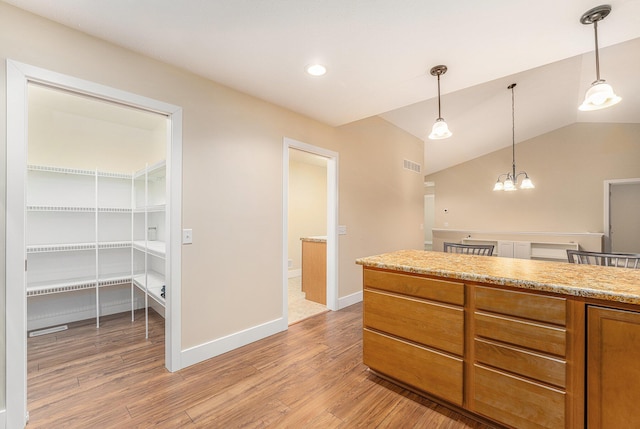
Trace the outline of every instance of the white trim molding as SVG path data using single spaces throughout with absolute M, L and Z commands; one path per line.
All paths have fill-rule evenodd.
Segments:
M 169 286 L 166 312 L 165 335 L 165 365 L 171 372 L 181 368 L 180 356 L 181 338 L 181 270 L 182 156 L 182 108 L 177 106 L 96 83 L 7 59 L 6 63 L 7 123 L 7 162 L 6 231 L 6 269 L 6 318 L 12 322 L 7 324 L 6 339 L 6 427 L 21 428 L 27 424 L 26 375 L 26 322 L 25 263 L 26 259 L 25 242 L 25 184 L 27 157 L 27 84 L 34 83 L 132 107 L 166 116 L 168 122 L 167 145 L 167 179 L 169 183 L 167 195 L 169 234 L 167 252 L 166 276 Z
M 363 291 L 359 291 L 350 295 L 348 295 L 339 299 L 339 309 L 342 309 L 352 305 L 363 301 Z
M 328 309 L 334 311 L 339 310 L 338 293 L 339 289 L 338 278 L 338 163 L 338 153 L 330 150 L 315 146 L 285 137 L 283 141 L 283 187 L 282 192 L 283 216 L 282 235 L 283 239 L 282 260 L 283 286 L 283 319 L 288 319 L 288 235 L 288 198 L 289 176 L 289 149 L 295 149 L 321 156 L 327 159 L 327 270 L 326 303 Z
M 190 366 L 246 345 L 285 330 L 287 325 L 287 319 L 280 318 L 260 325 L 201 344 L 184 350 L 181 354 L 181 361 L 184 367 Z

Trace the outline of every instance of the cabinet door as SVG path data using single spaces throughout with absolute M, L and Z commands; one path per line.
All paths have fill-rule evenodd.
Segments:
M 640 428 L 640 414 L 636 411 L 640 402 L 640 313 L 597 307 L 588 307 L 587 402 L 588 428 Z

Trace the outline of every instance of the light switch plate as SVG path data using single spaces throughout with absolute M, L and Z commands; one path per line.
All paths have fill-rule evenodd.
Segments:
M 338 234 L 341 235 L 346 235 L 347 233 L 347 226 L 345 225 L 339 225 L 338 228 Z
M 193 234 L 192 229 L 183 229 L 182 245 L 183 244 L 192 244 L 193 240 Z

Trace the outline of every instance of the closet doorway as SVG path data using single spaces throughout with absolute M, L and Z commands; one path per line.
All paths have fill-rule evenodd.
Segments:
M 99 315 L 119 312 L 126 301 L 128 309 L 162 301 L 149 298 L 153 272 L 162 274 L 158 291 L 165 285 L 165 365 L 171 372 L 180 369 L 180 334 L 181 111 L 179 107 L 35 67 L 7 60 L 7 248 L 13 250 L 6 254 L 7 319 L 12 321 L 7 330 L 7 374 L 7 420 L 8 427 L 23 427 L 28 419 L 26 404 L 26 331 L 61 322 L 55 318 L 68 317 L 78 320 L 91 313 L 99 327 Z M 65 97 L 80 104 L 90 101 L 107 116 L 95 117 L 87 114 L 89 107 L 53 108 L 30 97 L 35 94 L 48 95 L 48 103 L 56 103 Z M 157 144 L 136 145 L 133 140 L 145 133 L 144 126 L 123 120 L 126 111 L 135 112 L 148 119 L 147 132 Z M 104 139 L 121 137 L 120 141 L 93 147 L 84 137 L 90 130 L 99 141 L 102 132 Z M 70 305 L 57 298 L 72 295 L 72 315 L 60 316 L 62 309 L 46 314 L 51 307 L 59 309 Z M 63 130 L 57 135 L 51 130 L 38 130 L 38 119 Z M 54 303 L 44 301 L 27 304 L 27 299 L 55 296 Z M 87 286 L 86 277 L 94 275 L 94 290 Z M 162 257 L 162 262 L 152 262 L 152 250 Z M 65 293 L 54 293 L 56 282 L 66 289 Z M 162 201 L 156 200 L 150 188 L 160 192 Z M 92 152 L 95 167 L 85 164 Z M 80 295 L 93 292 L 91 303 Z M 82 255 L 69 262 L 66 254 Z M 122 152 L 128 152 L 129 157 L 122 160 Z M 159 127 L 148 125 L 159 122 L 164 125 Z M 82 305 L 73 307 L 75 298 Z
M 283 235 L 284 239 L 283 266 L 284 289 L 283 294 L 283 319 L 289 324 L 323 311 L 338 309 L 337 282 L 337 153 L 290 139 L 284 138 L 284 178 L 283 192 L 284 210 Z

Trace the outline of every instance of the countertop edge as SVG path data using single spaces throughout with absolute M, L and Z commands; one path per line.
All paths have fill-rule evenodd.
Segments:
M 371 261 L 372 257 L 379 259 L 387 256 L 402 255 L 402 252 L 356 259 L 356 264 L 368 267 L 388 270 L 411 274 L 429 275 L 454 280 L 470 281 L 500 286 L 514 287 L 519 289 L 552 293 L 561 295 L 594 299 L 636 305 L 640 304 L 640 289 L 635 293 L 630 293 L 620 290 L 612 291 L 586 286 L 577 287 L 559 282 L 545 282 L 517 279 L 510 277 L 444 269 L 427 268 L 423 266 L 419 267 L 408 264 L 396 263 L 387 263 L 379 261 Z M 489 257 L 462 255 L 458 255 L 454 257 L 479 258 L 497 258 Z M 605 269 L 626 270 L 623 268 L 617 268 L 601 267 Z M 565 270 L 575 268 L 566 264 Z M 551 264 L 561 264 L 558 262 L 547 262 Z M 508 263 L 517 263 L 510 259 Z M 428 255 L 429 251 L 424 253 Z

